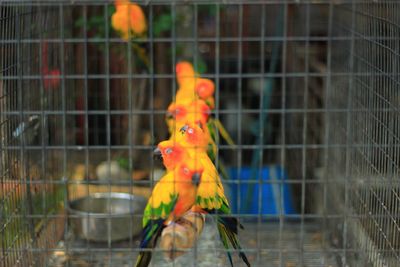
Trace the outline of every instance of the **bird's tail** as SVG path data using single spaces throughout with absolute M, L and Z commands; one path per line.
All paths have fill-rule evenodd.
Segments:
M 242 250 L 237 237 L 238 229 L 239 226 L 243 230 L 243 226 L 239 223 L 237 219 L 233 217 L 218 217 L 217 227 L 218 227 L 219 234 L 223 244 L 226 249 L 229 249 L 229 243 L 234 249 L 239 250 L 239 257 L 243 260 L 245 264 L 249 267 L 251 266 L 245 254 Z M 230 252 L 228 251 L 227 250 L 228 257 L 232 267 L 233 267 L 232 257 Z
M 138 256 L 135 266 L 136 267 L 147 267 L 149 264 L 151 260 L 152 256 L 152 252 L 147 250 L 153 248 L 157 245 L 156 244 L 158 238 L 161 234 L 164 227 L 162 219 L 158 221 L 149 221 L 143 230 L 142 235 L 142 239 L 140 244 L 140 248 L 142 249 L 146 249 L 146 251 L 141 251 Z

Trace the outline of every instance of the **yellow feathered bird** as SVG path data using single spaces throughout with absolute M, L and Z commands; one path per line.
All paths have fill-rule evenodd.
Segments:
M 208 105 L 202 100 L 198 99 L 187 105 L 181 104 L 172 103 L 168 108 L 166 120 L 169 131 L 171 135 L 169 139 L 174 139 L 177 131 L 187 123 L 196 124 L 203 130 L 208 142 L 208 153 L 211 155 L 216 155 L 217 151 L 217 147 L 208 125 L 209 116 L 211 111 Z
M 176 94 L 175 101 L 178 104 L 188 104 L 200 98 L 208 104 L 211 109 L 213 109 L 215 105 L 214 96 L 215 86 L 213 82 L 209 79 L 201 78 L 198 73 L 196 73 L 191 63 L 183 61 L 176 64 L 176 73 L 178 85 L 178 90 Z
M 214 165 L 208 157 L 204 151 L 200 152 L 192 151 L 192 149 L 187 146 L 192 146 L 188 142 L 180 140 L 174 140 L 170 139 L 159 143 L 154 153 L 162 156 L 164 166 L 165 166 L 168 172 L 176 168 L 177 165 L 185 161 L 196 162 L 201 165 L 203 170 L 203 175 L 207 178 L 206 180 L 202 179 L 201 187 L 199 189 L 198 194 L 202 193 L 207 194 L 210 190 L 211 186 L 217 185 L 214 189 L 219 191 L 214 193 L 216 193 L 226 200 L 223 187 L 217 171 Z M 192 131 L 189 128 L 188 131 Z M 202 131 L 198 128 L 197 130 Z
M 217 225 L 221 240 L 225 248 L 229 250 L 229 244 L 235 249 L 241 249 L 238 239 L 237 240 L 238 227 L 244 228 L 234 217 L 229 216 L 231 213 L 228 201 L 224 193 L 224 189 L 215 167 L 212 162 L 208 157 L 205 148 L 207 141 L 201 129 L 195 125 L 188 125 L 182 126 L 182 131 L 178 134 L 176 140 L 168 140 L 160 143 L 154 153 L 162 155 L 164 165 L 169 170 L 175 168 L 177 164 L 188 161 L 199 162 L 204 171 L 203 171 L 197 193 L 196 204 L 191 211 L 206 213 L 223 215 L 217 217 Z M 248 267 L 250 264 L 245 254 L 239 250 L 239 255 Z M 231 265 L 233 266 L 232 260 L 230 252 L 227 252 Z
M 195 101 L 199 99 L 203 100 L 210 109 L 210 111 L 214 108 L 215 104 L 214 96 L 215 88 L 214 82 L 208 79 L 202 78 L 196 73 L 191 63 L 184 61 L 176 63 L 176 73 L 178 85 L 178 90 L 176 94 L 175 101 L 170 106 L 171 108 L 179 106 L 184 106 L 186 107 L 192 105 Z M 218 119 L 215 119 L 209 116 L 203 129 L 207 128 L 206 132 L 211 138 L 210 144 L 208 152 L 210 159 L 214 161 L 216 157 L 218 134 L 230 145 L 235 145 L 231 137 Z M 229 178 L 223 164 L 219 164 L 219 170 L 224 178 Z M 174 128 L 169 128 L 172 135 L 181 124 L 178 122 Z M 192 122 L 189 118 L 187 121 Z M 167 120 L 167 124 L 171 125 Z
M 155 247 L 158 238 L 161 234 L 163 229 L 168 225 L 176 221 L 192 208 L 196 201 L 197 188 L 200 182 L 203 170 L 201 165 L 198 162 L 192 161 L 178 163 L 175 168 L 164 175 L 154 188 L 151 196 L 144 211 L 142 236 L 140 248 L 145 250 L 140 252 L 136 262 L 135 267 L 147 267 L 151 261 L 152 251 L 145 251 Z
M 203 100 L 199 99 L 192 102 L 185 104 L 171 103 L 167 110 L 166 122 L 170 133 L 172 135 L 178 130 L 187 122 L 195 123 L 202 127 L 206 128 L 209 117 L 211 113 L 211 109 Z

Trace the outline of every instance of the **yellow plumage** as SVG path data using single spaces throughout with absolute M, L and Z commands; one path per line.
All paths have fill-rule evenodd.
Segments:
M 177 166 L 174 170 L 167 172 L 160 180 L 153 189 L 151 197 L 149 198 L 143 221 L 144 226 L 149 220 L 160 219 L 165 219 L 165 225 L 183 215 L 183 213 L 189 210 L 195 202 L 195 198 L 197 189 L 197 185 L 194 185 L 191 179 L 194 172 L 193 170 L 201 170 L 199 163 L 196 167 L 195 162 L 183 162 Z M 176 203 L 172 210 L 168 210 L 171 208 L 164 208 L 164 206 L 171 206 L 176 197 Z
M 223 187 L 217 170 L 215 166 L 208 156 L 207 153 L 208 138 L 198 126 L 194 124 L 187 124 L 183 132 L 178 132 L 175 139 L 176 142 L 185 149 L 186 156 L 182 157 L 187 161 L 194 161 L 199 162 L 204 170 L 200 184 L 198 188 L 197 195 L 203 199 L 208 199 L 207 203 L 197 203 L 204 209 L 214 209 L 215 207 L 220 208 L 221 204 L 220 201 L 228 202 L 225 196 Z

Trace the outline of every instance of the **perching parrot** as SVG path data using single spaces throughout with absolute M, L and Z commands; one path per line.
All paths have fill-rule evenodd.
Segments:
M 111 20 L 111 25 L 116 31 L 120 33 L 122 39 L 127 40 L 129 39 L 129 35 L 134 36 L 144 36 L 147 30 L 147 24 L 145 14 L 140 6 L 127 0 L 116 0 L 115 3 L 116 12 L 112 15 Z
M 179 129 L 188 121 L 193 123 L 197 123 L 201 127 L 205 128 L 209 118 L 211 111 L 208 105 L 203 101 L 203 100 L 199 99 L 187 104 L 183 104 L 171 103 L 167 110 L 166 120 L 169 131 L 172 136 L 175 132 Z
M 151 196 L 144 211 L 142 237 L 140 245 L 140 249 L 151 249 L 155 247 L 158 238 L 161 234 L 163 229 L 170 224 L 176 221 L 192 208 L 196 201 L 196 197 L 198 186 L 200 182 L 203 170 L 200 163 L 193 161 L 179 163 L 173 170 L 166 173 L 155 186 Z M 140 251 L 135 267 L 147 267 L 151 261 L 152 251 Z
M 206 172 L 212 177 L 216 179 L 218 184 L 221 184 L 217 171 L 214 165 L 207 155 L 204 151 L 200 151 L 196 152 L 196 148 L 190 144 L 190 146 L 187 142 L 183 142 L 178 138 L 174 139 L 176 140 L 171 139 L 163 141 L 158 144 L 157 149 L 153 152 L 157 155 L 158 154 L 162 156 L 164 166 L 166 167 L 167 171 L 171 171 L 179 164 L 185 161 L 195 161 L 202 166 L 204 170 L 203 173 Z M 215 183 L 214 181 L 211 182 Z
M 204 102 L 210 109 L 210 114 L 215 105 L 214 97 L 215 87 L 214 82 L 208 79 L 202 78 L 196 73 L 191 63 L 186 61 L 181 61 L 176 64 L 176 73 L 178 85 L 179 88 L 176 94 L 175 100 L 176 101 L 170 104 L 169 108 L 174 108 L 183 106 L 188 107 L 195 101 L 199 99 L 204 101 Z M 206 134 L 210 136 L 211 140 L 208 152 L 209 156 L 212 161 L 215 161 L 216 157 L 217 148 L 216 144 L 218 140 L 218 133 L 230 145 L 234 145 L 234 142 L 219 120 L 208 116 L 207 124 L 206 125 L 208 129 Z M 223 164 L 219 164 L 218 168 L 223 178 L 229 178 Z M 171 128 L 172 123 L 168 122 L 173 120 L 167 119 L 167 123 L 171 133 L 175 132 Z M 177 123 L 174 128 L 178 128 L 181 123 Z
M 170 134 L 171 134 L 170 139 L 174 139 L 177 131 L 187 123 L 197 124 L 203 131 L 208 141 L 208 152 L 214 159 L 217 152 L 217 147 L 213 137 L 210 132 L 209 128 L 207 124 L 210 113 L 210 109 L 206 103 L 202 100 L 198 99 L 187 105 L 181 104 L 177 104 L 173 103 L 169 106 L 166 119 Z
M 170 139 L 173 139 L 175 134 L 184 124 L 189 123 L 195 123 L 201 127 L 207 137 L 208 143 L 208 148 L 207 152 L 211 160 L 214 161 L 216 157 L 217 151 L 217 146 L 215 141 L 216 139 L 216 124 L 220 130 L 221 135 L 227 137 L 226 140 L 231 140 L 229 136 L 223 128 L 221 124 L 217 124 L 218 121 L 211 118 L 210 117 L 211 110 L 204 100 L 199 99 L 194 101 L 189 104 L 183 104 L 171 103 L 167 111 L 166 121 L 169 131 L 171 135 Z M 219 170 L 223 178 L 228 178 L 227 172 L 221 162 L 218 166 Z M 230 144 L 233 144 L 233 141 L 231 141 Z
M 203 171 L 197 193 L 196 205 L 192 209 L 192 211 L 206 213 L 223 215 L 217 217 L 217 225 L 221 240 L 225 248 L 229 250 L 229 243 L 235 249 L 241 249 L 238 239 L 237 240 L 238 227 L 244 228 L 236 218 L 229 216 L 231 212 L 228 201 L 224 193 L 224 189 L 215 167 L 207 155 L 203 147 L 205 143 L 204 139 L 204 135 L 199 127 L 194 125 L 183 127 L 181 136 L 175 140 L 161 141 L 154 152 L 161 155 L 165 166 L 169 170 L 174 169 L 178 163 L 192 161 L 199 162 L 204 171 Z M 248 267 L 250 264 L 245 254 L 239 250 L 239 255 Z M 233 267 L 231 253 L 227 252 L 231 264 Z
M 178 104 L 185 104 L 190 103 L 200 98 L 208 104 L 211 109 L 213 109 L 215 105 L 214 97 L 213 96 L 215 89 L 214 83 L 210 80 L 205 78 L 201 78 L 199 74 L 195 72 L 195 71 L 191 63 L 183 61 L 176 64 L 176 73 L 178 85 L 178 90 L 176 94 L 175 101 Z

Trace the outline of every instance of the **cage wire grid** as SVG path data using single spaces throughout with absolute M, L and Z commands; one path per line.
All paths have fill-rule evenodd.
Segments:
M 131 266 L 138 254 L 138 238 L 132 235 L 125 241 L 96 243 L 81 239 L 74 235 L 68 222 L 75 217 L 65 211 L 68 201 L 93 192 L 94 185 L 109 193 L 116 185 L 130 193 L 155 184 L 155 170 L 161 166 L 150 155 L 156 144 L 168 137 L 164 123 L 165 110 L 177 90 L 175 64 L 182 59 L 191 60 L 195 66 L 206 65 L 207 69 L 201 76 L 214 80 L 216 87 L 216 106 L 212 116 L 221 120 L 234 139 L 235 146 L 219 141 L 216 165 L 222 160 L 228 167 L 235 167 L 232 175 L 240 176 L 247 166 L 256 166 L 251 178 L 224 181 L 226 189 L 234 188 L 238 190 L 229 197 L 232 205 L 240 208 L 234 213 L 247 228 L 238 234 L 243 248 L 253 266 L 400 266 L 399 185 L 399 72 L 400 4 L 396 1 L 248 1 L 222 2 L 200 1 L 187 2 L 153 1 L 140 2 L 148 20 L 148 37 L 126 42 L 110 30 L 111 1 L 4 1 L 0 3 L 1 68 L 0 85 L 0 165 L 1 181 L 0 266 Z M 193 250 L 172 263 L 164 262 L 160 249 L 156 248 L 152 266 L 229 266 L 212 220 L 207 220 L 203 234 Z M 95 166 L 102 162 L 111 162 L 121 155 L 128 158 L 128 173 L 148 170 L 149 180 L 122 180 L 105 182 L 94 179 Z M 287 172 L 287 179 L 265 180 L 260 173 L 266 167 L 279 166 Z M 257 198 L 256 213 L 241 211 L 247 204 L 241 193 L 250 187 Z M 274 189 L 276 212 L 265 212 L 264 186 Z M 138 62 L 135 47 L 147 49 L 150 65 L 146 72 Z M 155 32 L 161 14 L 176 19 L 169 30 Z M 83 180 L 76 178 L 78 164 L 83 165 Z M 292 200 L 285 199 L 287 186 L 292 191 Z M 285 208 L 289 201 L 295 211 L 289 214 Z M 138 220 L 141 214 L 134 214 L 131 220 Z M 235 266 L 241 264 L 235 254 Z M 79 191 L 81 184 L 89 184 Z

